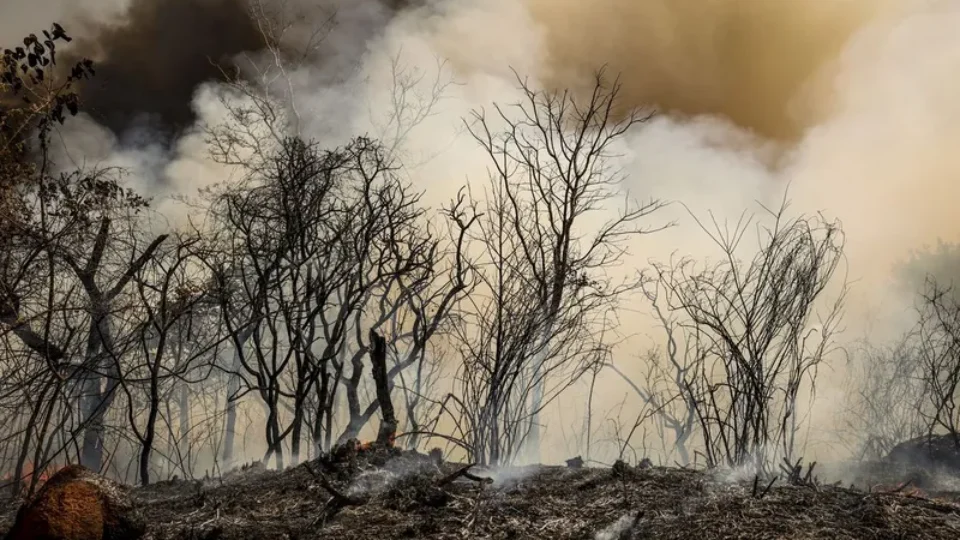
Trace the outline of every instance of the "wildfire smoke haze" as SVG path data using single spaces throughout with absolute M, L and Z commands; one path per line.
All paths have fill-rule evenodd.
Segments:
M 886 0 L 808 2 L 770 2 L 746 0 L 557 2 L 530 0 L 531 12 L 543 30 L 542 81 L 552 87 L 577 87 L 596 65 L 607 64 L 623 81 L 624 107 L 651 107 L 663 112 L 660 125 L 637 137 L 658 149 L 664 140 L 670 140 L 668 171 L 649 165 L 646 181 L 704 187 L 723 199 L 733 192 L 743 196 L 729 215 L 750 198 L 761 195 L 772 185 L 779 191 L 790 185 L 791 198 L 801 211 L 822 210 L 841 219 L 848 236 L 851 278 L 867 280 L 863 289 L 888 288 L 889 269 L 912 249 L 957 239 L 958 222 L 948 208 L 960 193 L 957 180 L 960 163 L 953 151 L 959 107 L 948 96 L 960 88 L 960 77 L 955 76 L 960 44 L 948 29 L 960 19 L 960 4 L 951 1 L 905 2 Z M 705 160 L 702 167 L 681 163 L 682 158 Z M 698 200 L 681 186 L 679 200 Z M 652 180 L 660 171 L 674 177 Z M 758 173 L 769 181 L 750 181 Z M 649 154 L 637 158 L 658 161 Z
M 891 290 L 893 265 L 926 244 L 960 239 L 956 202 L 960 197 L 960 37 L 960 1 L 872 0 L 425 0 L 420 2 L 365 0 L 260 0 L 84 0 L 85 13 L 62 3 L 40 8 L 25 0 L 0 5 L 0 21 L 28 20 L 39 29 L 56 19 L 76 38 L 70 53 L 97 60 L 97 77 L 82 89 L 87 115 L 67 123 L 62 139 L 71 145 L 70 161 L 122 165 L 130 171 L 130 183 L 149 196 L 175 225 L 187 214 L 170 195 L 193 195 L 198 188 L 235 179 L 229 169 L 211 161 L 203 128 L 224 121 L 225 104 L 238 97 L 224 82 L 220 67 L 276 60 L 263 50 L 269 35 L 251 7 L 295 13 L 280 49 L 295 50 L 321 27 L 324 39 L 281 80 L 303 125 L 298 134 L 332 147 L 363 133 L 382 138 L 400 134 L 396 156 L 411 157 L 403 173 L 435 208 L 453 196 L 464 181 L 481 191 L 490 163 L 462 128 L 469 111 L 520 100 L 513 70 L 537 89 L 586 89 L 602 65 L 622 83 L 620 113 L 640 109 L 659 113 L 627 131 L 610 162 L 623 173 L 622 189 L 638 196 L 680 201 L 699 215 L 712 210 L 722 222 L 781 199 L 788 186 L 792 212 L 823 213 L 842 222 L 846 237 L 845 277 L 855 283 L 847 310 L 848 344 L 870 329 L 890 335 L 905 328 L 912 299 Z M 715 256 L 714 246 L 676 204 L 657 220 L 677 219 L 679 226 L 629 244 L 629 272 L 644 267 L 650 259 L 668 260 L 673 252 L 704 258 Z M 635 355 L 656 333 L 647 314 L 620 313 L 621 333 L 631 336 L 615 353 L 633 375 L 644 371 Z M 408 84 L 405 103 L 426 99 L 432 89 L 443 88 L 443 96 L 406 132 L 390 123 L 399 85 Z M 825 384 L 810 422 L 828 429 L 842 389 Z M 596 410 L 609 410 L 629 391 L 617 377 L 608 377 Z M 551 426 L 584 413 L 580 404 L 549 411 Z M 23 24 L 0 23 L 0 45 L 21 39 Z M 552 429 L 557 454 L 543 455 L 546 461 L 569 457 L 564 434 Z
M 551 85 L 570 86 L 603 63 L 622 76 L 624 107 L 656 106 L 666 112 L 688 116 L 711 115 L 724 117 L 741 127 L 767 137 L 795 140 L 822 118 L 824 104 L 832 98 L 828 68 L 836 63 L 852 36 L 892 9 L 890 0 L 790 2 L 772 2 L 749 0 L 603 0 L 596 2 L 531 0 L 531 11 L 545 29 L 546 57 L 545 80 Z
M 82 92 L 87 111 L 99 123 L 119 134 L 134 126 L 144 125 L 168 136 L 190 127 L 197 119 L 192 103 L 195 92 L 204 82 L 222 80 L 224 71 L 232 72 L 242 54 L 254 55 L 264 49 L 271 37 L 271 29 L 257 22 L 256 14 L 268 15 L 285 10 L 295 18 L 285 22 L 295 30 L 290 33 L 291 41 L 277 45 L 297 49 L 297 34 L 309 34 L 327 18 L 342 17 L 358 41 L 371 36 L 386 23 L 391 13 L 405 5 L 406 0 L 360 2 L 362 9 L 353 9 L 335 0 L 315 2 L 280 0 L 250 1 L 244 0 L 86 0 L 78 5 L 60 4 L 61 13 L 51 13 L 49 18 L 67 17 L 63 20 L 77 38 L 67 54 L 71 57 L 88 57 L 96 62 L 98 74 L 97 80 L 84 86 Z M 17 41 L 21 26 L 8 29 L 0 26 L 0 34 L 9 41 Z M 3 9 L 15 15 L 31 8 L 17 0 Z M 320 62 L 328 60 L 320 50 Z

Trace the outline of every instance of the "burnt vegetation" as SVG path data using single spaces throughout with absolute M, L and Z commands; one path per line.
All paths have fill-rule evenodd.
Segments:
M 358 135 L 332 148 L 307 138 L 289 86 L 258 84 L 282 76 L 291 55 L 283 24 L 263 25 L 256 45 L 274 56 L 257 78 L 222 68 L 224 123 L 205 127 L 210 159 L 234 171 L 234 180 L 205 189 L 185 223 L 165 224 L 147 200 L 126 186 L 122 170 L 65 165 L 51 146 L 59 126 L 85 109 L 81 90 L 98 71 L 90 59 L 60 66 L 68 33 L 58 24 L 4 51 L 0 67 L 0 470 L 7 511 L 0 527 L 21 539 L 25 527 L 56 529 L 51 502 L 66 492 L 96 517 L 76 539 L 108 537 L 112 522 L 134 523 L 125 537 L 173 538 L 869 538 L 956 538 L 960 531 L 960 506 L 955 504 L 960 466 L 960 304 L 952 289 L 931 276 L 918 294 L 916 328 L 892 347 L 867 346 L 846 352 L 860 371 L 840 417 L 859 462 L 843 472 L 803 460 L 804 405 L 816 394 L 818 374 L 836 358 L 847 286 L 842 271 L 844 239 L 841 224 L 818 215 L 793 215 L 786 201 L 730 226 L 692 216 L 719 256 L 706 261 L 681 258 L 623 274 L 629 242 L 673 225 L 659 218 L 665 201 L 625 196 L 613 154 L 624 136 L 652 117 L 618 110 L 619 80 L 600 70 L 587 92 L 541 91 L 518 75 L 519 102 L 476 111 L 465 122 L 488 164 L 486 182 L 467 185 L 441 209 L 428 207 L 396 150 L 415 124 L 427 117 L 447 86 L 438 78 L 427 97 L 413 95 L 411 77 L 395 62 L 395 111 L 386 116 L 394 141 Z M 579 455 L 562 467 L 540 466 L 546 410 L 589 382 Z M 663 345 L 638 358 L 616 358 L 616 315 L 627 301 L 650 311 Z M 597 378 L 607 373 L 624 379 L 637 401 L 627 421 L 592 409 Z M 102 477 L 140 488 L 120 488 Z M 598 426 L 613 434 L 599 441 Z

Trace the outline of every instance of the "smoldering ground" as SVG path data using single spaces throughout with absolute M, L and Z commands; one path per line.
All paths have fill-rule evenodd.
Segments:
M 349 3 L 360 32 L 332 31 L 323 45 L 326 51 L 351 51 L 336 77 L 329 74 L 329 58 L 319 55 L 289 74 L 308 135 L 336 141 L 363 132 L 375 133 L 393 98 L 395 58 L 432 76 L 442 58 L 455 84 L 447 89 L 444 100 L 403 141 L 406 155 L 429 156 L 406 172 L 437 206 L 465 181 L 481 185 L 486 177 L 484 156 L 462 131 L 462 119 L 471 109 L 518 99 L 510 67 L 542 88 L 582 88 L 585 78 L 603 64 L 623 81 L 623 105 L 662 111 L 629 134 L 614 161 L 625 173 L 624 188 L 634 195 L 682 201 L 697 213 L 712 209 L 722 220 L 756 208 L 754 201 L 777 202 L 789 185 L 793 212 L 822 212 L 842 220 L 847 236 L 847 277 L 856 282 L 848 306 L 847 331 L 852 340 L 882 317 L 881 334 L 907 324 L 904 297 L 887 295 L 893 264 L 924 243 L 958 240 L 954 202 L 960 195 L 960 155 L 953 150 L 958 137 L 960 74 L 960 1 L 765 2 L 745 0 L 675 1 L 579 0 L 437 0 L 405 9 L 370 1 Z M 157 196 L 228 177 L 206 159 L 203 138 L 191 127 L 223 117 L 217 101 L 225 95 L 210 60 L 230 60 L 243 53 L 255 56 L 264 39 L 238 2 L 227 0 L 156 2 L 135 0 L 128 6 L 112 6 L 101 21 L 70 15 L 80 25 L 78 42 L 100 61 L 100 75 L 86 94 L 93 122 L 107 126 L 97 137 L 110 139 L 95 152 L 104 161 L 151 147 L 142 140 L 130 142 L 117 137 L 138 117 L 186 130 L 158 160 L 133 160 L 149 170 L 132 172 Z M 675 252 L 698 256 L 714 255 L 709 242 L 678 206 L 656 219 L 678 218 L 681 225 L 631 245 L 630 270 Z M 646 317 L 626 311 L 620 316 L 623 333 L 650 340 L 657 334 Z M 820 388 L 822 408 L 810 422 L 827 424 L 840 389 Z M 637 340 L 617 351 L 619 365 L 640 374 Z M 610 407 L 627 393 L 612 379 L 598 410 Z M 315 10 L 296 21 L 305 28 L 326 24 L 329 11 Z M 583 411 L 571 407 L 563 417 L 578 417 Z

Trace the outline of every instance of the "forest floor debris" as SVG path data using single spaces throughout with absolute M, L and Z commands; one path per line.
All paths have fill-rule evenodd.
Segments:
M 778 481 L 767 489 L 765 481 L 730 482 L 721 475 L 696 470 L 653 467 L 577 468 L 545 466 L 495 470 L 445 463 L 423 454 L 384 448 L 352 455 L 343 461 L 313 461 L 281 472 L 252 469 L 223 480 L 167 482 L 133 491 L 150 526 L 146 538 L 158 540 L 189 539 L 288 539 L 457 538 L 672 539 L 695 538 L 797 539 L 816 538 L 959 538 L 960 532 L 960 493 L 913 492 L 905 489 L 868 490 L 818 484 L 793 485 Z M 10 524 L 3 518 L 0 531 Z

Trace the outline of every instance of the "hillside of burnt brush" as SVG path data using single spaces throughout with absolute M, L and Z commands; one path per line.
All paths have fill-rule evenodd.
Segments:
M 163 482 L 132 492 L 149 524 L 146 538 L 159 540 L 186 539 L 312 539 L 477 538 L 516 539 L 741 538 L 751 539 L 780 538 L 960 538 L 960 495 L 921 490 L 907 484 L 874 486 L 875 490 L 819 484 L 809 475 L 782 475 L 773 483 L 743 475 L 739 481 L 726 473 L 652 467 L 572 468 L 548 466 L 493 470 L 439 462 L 425 455 L 389 449 L 342 463 L 315 461 L 281 472 L 252 467 L 215 480 Z M 10 526 L 13 508 L 0 527 Z M 889 468 L 877 473 L 892 475 Z

